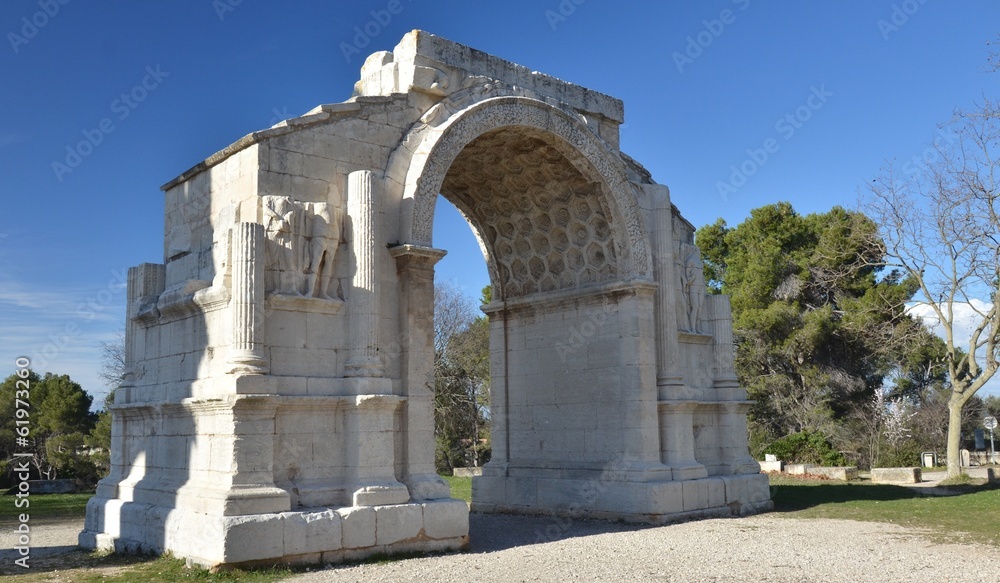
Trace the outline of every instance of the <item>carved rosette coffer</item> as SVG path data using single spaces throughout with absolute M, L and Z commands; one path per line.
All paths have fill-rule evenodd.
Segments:
M 265 311 L 264 306 L 264 246 L 265 236 L 263 226 L 256 223 L 238 223 L 233 227 L 231 248 L 232 288 L 230 304 L 232 315 L 232 343 L 227 372 L 233 374 L 267 374 L 268 362 L 263 345 Z
M 372 171 L 355 171 L 348 176 L 348 211 L 352 224 L 351 246 L 355 259 L 355 268 L 350 296 L 349 323 L 352 342 L 351 355 L 345 366 L 345 375 L 349 377 L 383 377 L 384 365 L 379 357 L 377 333 L 378 317 L 378 281 L 380 252 L 378 230 L 379 223 L 378 206 L 380 202 L 379 181 Z

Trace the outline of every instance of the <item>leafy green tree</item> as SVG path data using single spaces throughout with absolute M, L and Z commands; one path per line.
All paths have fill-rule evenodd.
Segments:
M 83 447 L 86 436 L 90 434 L 98 418 L 90 410 L 92 397 L 67 375 L 57 375 L 47 372 L 42 378 L 32 371 L 27 378 L 30 393 L 25 401 L 29 403 L 30 434 L 28 447 L 18 446 L 14 440 L 16 423 L 16 391 L 21 388 L 16 384 L 20 378 L 15 373 L 0 383 L 0 430 L 3 434 L 3 439 L 0 443 L 4 459 L 10 460 L 15 451 L 33 454 L 31 460 L 39 477 L 47 479 L 55 479 L 61 471 L 73 476 L 86 479 L 93 472 L 89 469 L 83 470 L 87 455 Z M 88 476 L 76 476 L 77 470 Z
M 476 311 L 470 300 L 453 287 L 439 284 L 435 290 L 435 430 L 437 446 L 436 459 L 438 471 L 447 472 L 456 467 L 478 466 L 489 460 L 489 416 L 488 412 L 489 386 L 489 322 L 483 315 L 475 316 Z M 483 303 L 489 303 L 490 287 L 483 289 Z
M 801 216 L 787 203 L 777 203 L 752 210 L 750 218 L 732 229 L 722 219 L 698 230 L 696 240 L 703 254 L 709 291 L 731 295 L 737 351 L 737 375 L 756 404 L 749 415 L 755 443 L 763 444 L 781 437 L 806 431 L 823 433 L 844 449 L 856 449 L 845 421 L 870 401 L 876 388 L 882 387 L 889 375 L 896 376 L 900 390 L 915 391 L 935 377 L 934 369 L 922 355 L 934 354 L 935 338 L 905 311 L 905 302 L 915 291 L 915 284 L 894 271 L 883 275 L 877 266 L 885 250 L 874 237 L 878 227 L 863 214 L 836 207 L 828 212 Z

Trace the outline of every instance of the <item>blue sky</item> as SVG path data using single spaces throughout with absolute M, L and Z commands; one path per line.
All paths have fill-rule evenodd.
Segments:
M 0 79 L 0 163 L 5 220 L 0 225 L 0 363 L 12 370 L 16 355 L 34 355 L 44 370 L 68 374 L 97 396 L 107 392 L 97 377 L 100 340 L 111 341 L 124 320 L 124 270 L 133 264 L 162 261 L 163 202 L 159 186 L 242 136 L 325 103 L 347 100 L 366 54 L 392 48 L 409 29 L 420 28 L 625 100 L 622 149 L 647 167 L 658 182 L 670 185 L 675 203 L 697 227 L 722 217 L 735 226 L 761 205 L 787 199 L 802 213 L 826 211 L 835 204 L 854 206 L 860 189 L 888 159 L 908 160 L 925 152 L 956 107 L 969 107 L 984 94 L 996 95 L 999 76 L 984 73 L 989 41 L 1000 33 L 1000 3 L 983 0 L 853 0 L 833 3 L 745 0 L 686 2 L 610 2 L 606 0 L 556 0 L 495 2 L 394 0 L 344 2 L 237 0 L 114 1 L 6 0 L 0 6 Z M 435 245 L 450 251 L 437 273 L 477 297 L 488 276 L 469 228 L 442 204 L 438 210 Z M 742 165 L 753 170 L 751 176 L 733 176 Z

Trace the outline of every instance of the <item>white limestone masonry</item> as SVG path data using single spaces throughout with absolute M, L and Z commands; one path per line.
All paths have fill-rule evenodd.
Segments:
M 164 261 L 129 270 L 125 376 L 113 405 L 112 468 L 89 503 L 81 546 L 174 554 L 204 566 L 332 562 L 384 553 L 454 550 L 467 546 L 469 509 L 434 471 L 433 402 L 433 266 L 446 252 L 433 247 L 433 208 L 440 193 L 461 209 L 479 239 L 493 288 L 490 316 L 492 459 L 473 480 L 473 510 L 583 516 L 663 523 L 703 516 L 741 515 L 771 509 L 767 479 L 746 451 L 746 397 L 733 372 L 732 322 L 727 297 L 707 295 L 693 228 L 671 203 L 669 190 L 618 148 L 623 102 L 420 31 L 412 31 L 394 48 L 368 57 L 352 97 L 248 135 L 165 185 Z

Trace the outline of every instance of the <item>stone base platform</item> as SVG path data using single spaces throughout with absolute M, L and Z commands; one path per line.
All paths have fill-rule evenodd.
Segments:
M 469 510 L 465 501 L 450 499 L 379 506 L 299 509 L 291 512 L 219 517 L 146 504 L 95 498 L 88 503 L 86 529 L 79 535 L 78 544 L 85 548 L 131 553 L 173 553 L 187 558 L 190 564 L 211 568 L 281 564 L 325 564 L 361 559 L 374 555 L 461 550 L 468 546 Z
M 709 477 L 695 480 L 643 482 L 621 482 L 592 479 L 568 480 L 564 478 L 508 477 L 485 475 L 473 478 L 473 512 L 556 515 L 577 518 L 605 519 L 654 524 L 666 524 L 699 518 L 744 516 L 772 510 L 768 477 L 763 474 Z

